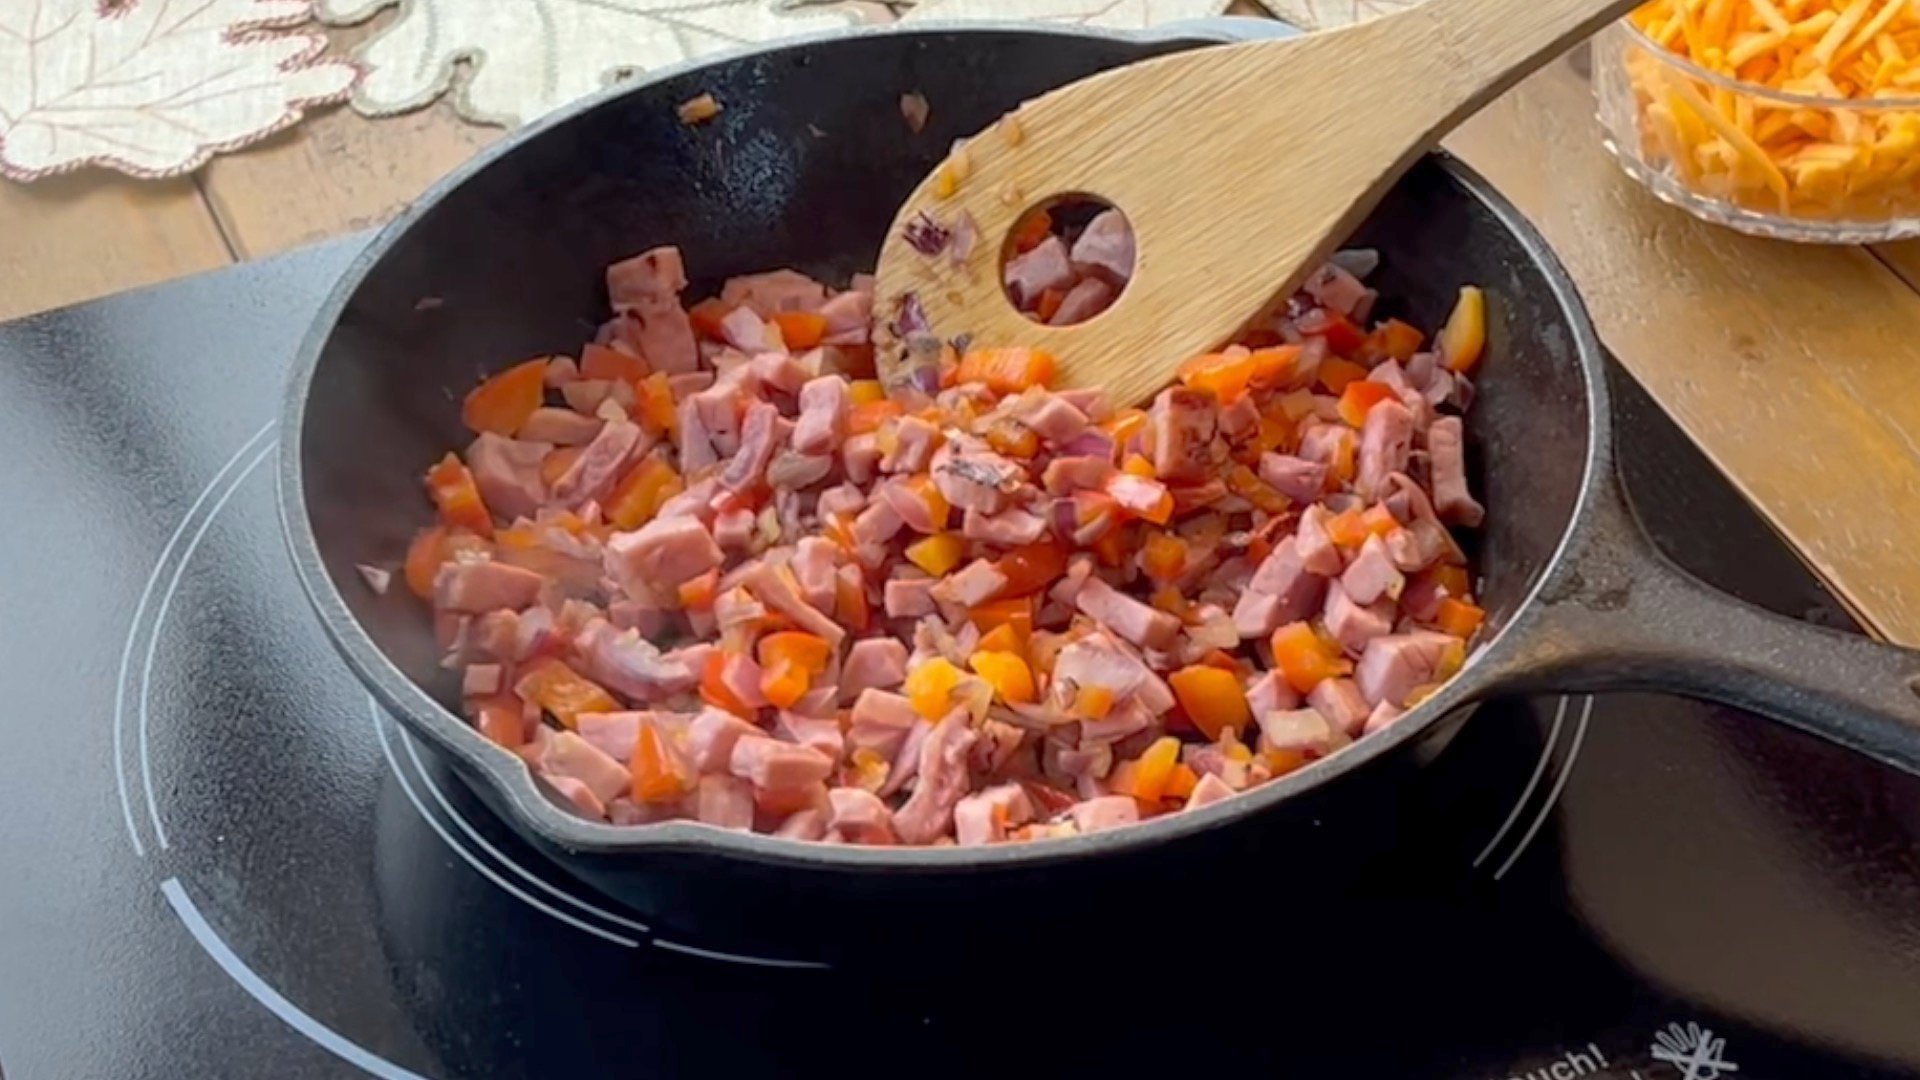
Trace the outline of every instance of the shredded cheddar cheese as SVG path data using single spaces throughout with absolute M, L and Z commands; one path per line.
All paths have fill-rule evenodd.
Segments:
M 1632 44 L 1623 58 L 1638 114 L 1641 156 L 1700 194 L 1758 211 L 1808 218 L 1873 218 L 1920 213 L 1920 112 L 1905 100 L 1920 96 L 1920 0 L 1651 0 L 1629 18 L 1656 45 L 1732 82 L 1749 85 L 1751 93 L 1705 79 Z M 1785 100 L 1782 95 L 1831 100 L 1831 105 Z

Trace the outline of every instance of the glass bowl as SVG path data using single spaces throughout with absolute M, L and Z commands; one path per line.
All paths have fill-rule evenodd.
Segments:
M 1633 23 L 1622 20 L 1595 37 L 1590 68 L 1606 145 L 1626 171 L 1662 199 L 1708 221 L 1767 238 L 1819 243 L 1868 243 L 1920 236 L 1920 96 L 1853 98 L 1804 96 L 1737 80 L 1704 68 L 1657 43 Z

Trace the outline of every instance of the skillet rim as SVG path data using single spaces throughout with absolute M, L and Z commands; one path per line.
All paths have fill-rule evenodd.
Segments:
M 1137 33 L 999 21 L 929 22 L 827 31 L 729 51 L 666 67 L 597 92 L 509 135 L 436 182 L 384 227 L 351 262 L 318 309 L 294 356 L 280 418 L 276 502 L 295 574 L 331 641 L 380 706 L 455 765 L 465 779 L 488 784 L 501 800 L 485 800 L 537 839 L 575 855 L 713 855 L 774 867 L 880 872 L 915 871 L 953 874 L 1039 866 L 1095 855 L 1154 848 L 1256 814 L 1326 785 L 1421 736 L 1442 718 L 1495 688 L 1503 662 L 1539 611 L 1541 595 L 1562 576 L 1574 545 L 1609 474 L 1599 463 L 1610 461 L 1611 419 L 1600 343 L 1574 284 L 1544 239 L 1486 179 L 1442 150 L 1428 155 L 1463 197 L 1477 201 L 1512 235 L 1540 273 L 1567 322 L 1586 395 L 1588 426 L 1581 482 L 1557 545 L 1507 622 L 1442 689 L 1385 730 L 1276 780 L 1218 803 L 1103 832 L 1027 843 L 960 847 L 879 847 L 822 844 L 680 821 L 622 827 L 576 817 L 543 793 L 526 763 L 498 749 L 398 669 L 354 617 L 325 567 L 308 512 L 301 460 L 307 434 L 306 406 L 315 373 L 336 325 L 367 276 L 424 216 L 458 188 L 523 145 L 600 107 L 654 91 L 660 84 L 700 68 L 862 37 L 913 37 L 1012 33 L 1140 44 L 1192 41 L 1195 47 L 1229 43 L 1216 20 Z

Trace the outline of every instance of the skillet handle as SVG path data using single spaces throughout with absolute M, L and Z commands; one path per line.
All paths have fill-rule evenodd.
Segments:
M 1500 691 L 1662 691 L 1724 703 L 1797 727 L 1909 772 L 1920 773 L 1920 652 L 1774 615 L 1705 585 L 1668 560 L 1641 530 L 1613 477 L 1601 486 L 1581 548 L 1567 552 L 1560 570 L 1543 588 L 1534 612 L 1526 618 L 1518 655 L 1493 678 Z

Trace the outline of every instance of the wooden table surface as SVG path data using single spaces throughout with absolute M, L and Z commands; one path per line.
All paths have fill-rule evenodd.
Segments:
M 1878 634 L 1920 646 L 1920 567 L 1912 537 L 1920 518 L 1920 311 L 1920 243 L 1867 248 L 1818 248 L 1763 242 L 1711 227 L 1659 203 L 1625 177 L 1602 148 L 1585 80 L 1563 60 L 1515 89 L 1457 132 L 1447 145 L 1486 175 L 1536 223 L 1574 276 L 1606 344 L 1807 561 Z M 24 186 L 0 181 L 0 320 L 270 254 L 382 222 L 437 177 L 505 133 L 463 122 L 442 106 L 373 122 L 343 108 L 331 110 L 246 151 L 217 158 L 194 177 L 155 184 L 95 172 Z M 348 44 L 365 30 L 338 35 Z

